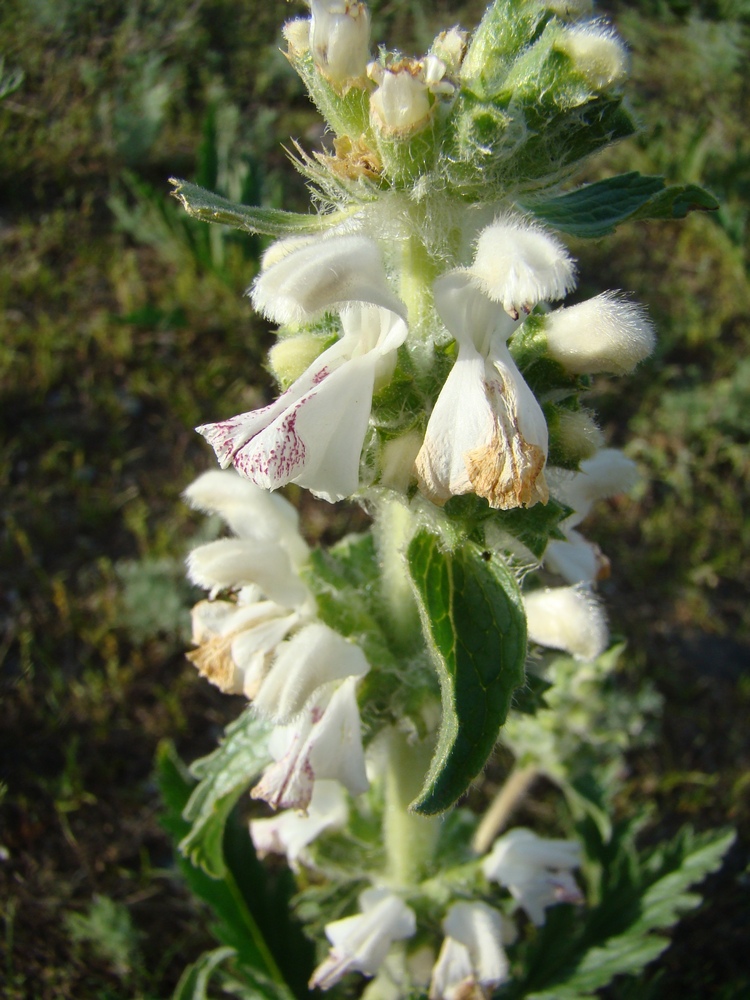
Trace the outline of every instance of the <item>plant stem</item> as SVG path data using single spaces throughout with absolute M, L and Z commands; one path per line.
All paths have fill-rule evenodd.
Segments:
M 484 815 L 475 833 L 472 843 L 473 849 L 479 854 L 484 854 L 491 846 L 494 840 L 506 827 L 512 814 L 527 795 L 540 772 L 533 766 L 522 768 L 516 768 L 511 773 Z
M 388 630 L 402 650 L 414 645 L 415 636 L 421 634 L 418 612 L 406 563 L 405 550 L 410 540 L 414 525 L 413 517 L 406 504 L 399 499 L 393 498 L 382 502 L 378 508 L 375 524 L 375 537 L 381 564 L 381 590 L 388 614 Z
M 388 877 L 397 886 L 412 886 L 418 883 L 429 868 L 440 827 L 440 817 L 425 817 L 408 811 L 408 807 L 419 792 L 432 755 L 432 742 L 410 742 L 405 735 L 394 729 L 388 734 L 387 762 L 385 781 L 384 837 L 388 862 Z

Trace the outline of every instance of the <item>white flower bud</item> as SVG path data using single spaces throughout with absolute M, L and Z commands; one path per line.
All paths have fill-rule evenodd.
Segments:
M 408 63 L 397 69 L 385 69 L 378 64 L 372 62 L 368 68 L 368 73 L 378 85 L 370 100 L 371 111 L 381 128 L 395 132 L 403 132 L 416 131 L 418 127 L 426 122 L 430 114 L 431 107 L 428 86 L 423 77 L 419 63 Z
M 441 32 L 434 40 L 430 49 L 431 53 L 444 63 L 446 73 L 451 76 L 455 76 L 459 71 L 466 48 L 468 32 L 455 25 L 449 30 Z
M 611 292 L 607 292 L 576 305 L 555 310 L 546 317 L 545 330 L 549 354 L 570 372 L 580 374 L 610 373 L 619 375 L 628 373 L 653 351 L 656 342 L 653 328 L 643 308 Z
M 312 17 L 310 35 L 310 44 L 316 66 L 327 79 L 337 87 L 345 87 L 364 80 L 369 54 L 370 26 L 370 16 L 366 5 L 355 0 L 311 0 Z
M 557 443 L 563 450 L 568 459 L 580 461 L 589 458 L 604 446 L 604 436 L 590 415 L 585 410 L 569 411 L 562 409 L 558 411 L 555 432 Z
M 311 22 L 309 18 L 297 18 L 284 24 L 282 30 L 283 37 L 287 41 L 290 56 L 300 56 L 309 51 L 310 45 L 310 34 Z
M 287 387 L 304 373 L 303 372 L 317 359 L 324 349 L 328 338 L 324 335 L 311 333 L 303 333 L 299 335 L 280 338 L 271 348 L 268 353 L 268 364 L 275 378 L 281 383 L 282 387 Z
M 611 28 L 595 23 L 590 23 L 571 27 L 563 31 L 555 42 L 555 48 L 559 51 L 564 52 L 573 62 L 575 69 L 592 89 L 600 91 L 615 87 L 622 83 L 628 76 L 628 55 L 625 46 Z
M 564 651 L 579 659 L 589 661 L 595 659 L 605 650 L 608 640 L 608 631 L 605 616 L 599 603 L 589 590 L 581 587 L 558 587 L 538 590 L 524 596 L 529 639 L 543 646 Z
M 528 312 L 536 303 L 562 298 L 575 287 L 575 271 L 574 262 L 561 242 L 533 223 L 513 217 L 499 219 L 484 229 L 478 239 L 474 261 L 468 272 L 480 288 L 492 301 L 501 303 L 506 312 L 515 319 L 521 311 Z

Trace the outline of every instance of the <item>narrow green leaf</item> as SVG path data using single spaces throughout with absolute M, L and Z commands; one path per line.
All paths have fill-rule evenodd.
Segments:
M 256 975 L 278 984 L 279 996 L 290 997 L 283 977 L 229 866 L 223 878 L 215 880 L 178 853 L 176 861 L 188 885 L 194 894 L 209 905 L 216 919 L 211 929 L 218 940 L 236 954 L 236 960 L 243 973 Z M 194 781 L 169 741 L 163 741 L 159 746 L 156 759 L 156 773 L 165 808 L 160 821 L 175 842 L 182 840 L 189 831 L 189 824 L 183 817 L 183 812 L 194 789 Z M 254 860 L 252 842 L 246 833 L 247 865 Z
M 526 648 L 526 622 L 521 597 L 514 577 L 500 560 L 471 542 L 450 553 L 442 551 L 437 538 L 425 530 L 418 532 L 409 546 L 408 561 L 427 635 L 441 683 L 443 714 L 438 744 L 422 792 L 411 808 L 425 814 L 439 813 L 452 806 L 484 766 L 496 742 L 516 688 L 523 683 Z
M 300 214 L 272 208 L 240 205 L 189 182 L 170 177 L 170 183 L 176 188 L 172 193 L 181 203 L 188 214 L 202 221 L 222 224 L 254 234 L 278 237 L 295 234 L 315 233 L 329 226 L 331 220 L 316 214 Z
M 199 781 L 185 807 L 183 816 L 191 825 L 190 831 L 180 842 L 179 849 L 193 864 L 202 868 L 210 877 L 221 878 L 226 874 L 222 845 L 226 821 L 239 797 L 252 783 L 271 759 L 267 749 L 268 724 L 258 719 L 248 707 L 236 721 L 227 727 L 223 741 L 215 752 L 191 764 L 190 771 Z
M 716 210 L 719 206 L 717 201 L 707 192 L 695 184 L 665 186 L 665 178 L 658 176 L 646 176 L 634 171 L 583 186 L 578 189 L 542 202 L 528 203 L 525 207 L 536 216 L 561 231 L 577 237 L 594 238 L 613 232 L 617 225 L 627 220 L 650 219 L 676 219 L 685 217 L 692 210 Z

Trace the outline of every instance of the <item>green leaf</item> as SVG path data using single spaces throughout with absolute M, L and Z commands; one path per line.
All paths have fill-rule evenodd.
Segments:
M 468 542 L 453 552 L 443 552 L 436 537 L 423 529 L 412 539 L 407 556 L 427 636 L 441 684 L 443 715 L 437 747 L 422 792 L 411 808 L 426 815 L 446 810 L 461 796 L 485 764 L 492 751 L 506 717 L 515 688 L 523 683 L 526 648 L 526 621 L 521 597 L 515 579 L 499 558 Z
M 630 837 L 635 828 L 621 827 L 621 843 L 601 844 L 601 851 L 605 862 L 601 902 L 587 914 L 584 927 L 564 934 L 561 925 L 567 915 L 551 911 L 548 923 L 528 957 L 526 983 L 501 995 L 529 1000 L 576 1000 L 593 995 L 617 976 L 638 974 L 670 945 L 669 937 L 653 933 L 673 926 L 683 914 L 699 905 L 702 896 L 689 890 L 718 868 L 735 835 L 734 831 L 720 830 L 696 836 L 690 828 L 683 829 L 673 841 L 640 858 L 634 853 Z
M 252 974 L 277 985 L 274 1000 L 290 1000 L 291 996 L 282 975 L 251 910 L 230 865 L 221 879 L 212 878 L 186 858 L 177 853 L 176 861 L 188 885 L 194 894 L 209 905 L 216 919 L 211 929 L 218 940 L 236 954 L 236 961 L 244 976 Z M 189 831 L 189 824 L 182 816 L 194 787 L 194 780 L 169 741 L 163 741 L 158 747 L 156 761 L 157 779 L 166 808 L 160 821 L 175 842 L 182 840 Z M 252 842 L 245 831 L 246 842 L 244 868 L 255 862 Z M 255 887 L 254 902 L 261 894 Z
M 176 188 L 172 193 L 182 204 L 188 214 L 202 221 L 222 224 L 254 234 L 278 237 L 293 234 L 315 233 L 329 226 L 332 221 L 324 216 L 313 214 L 305 215 L 272 208 L 240 205 L 189 182 L 170 177 L 170 183 Z
M 583 186 L 573 191 L 542 202 L 528 203 L 525 207 L 535 215 L 559 230 L 574 236 L 588 238 L 600 237 L 613 232 L 617 225 L 627 220 L 650 219 L 682 219 L 692 210 L 716 210 L 719 206 L 715 198 L 696 184 L 665 186 L 665 178 L 657 176 L 646 176 L 634 171 Z
M 248 707 L 238 719 L 227 727 L 224 738 L 217 750 L 192 764 L 190 771 L 199 781 L 186 804 L 183 816 L 191 825 L 190 831 L 180 842 L 179 849 L 193 864 L 202 868 L 212 878 L 222 878 L 226 873 L 222 845 L 226 820 L 240 796 L 258 776 L 271 758 L 267 750 L 268 724 L 258 719 Z

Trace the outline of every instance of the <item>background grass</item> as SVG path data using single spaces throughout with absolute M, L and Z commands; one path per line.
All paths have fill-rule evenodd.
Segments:
M 187 220 L 168 196 L 167 176 L 178 174 L 247 201 L 301 207 L 306 194 L 279 147 L 291 135 L 312 146 L 321 126 L 278 49 L 287 5 L 235 0 L 7 0 L 0 9 L 0 308 L 0 483 L 3 495 L 0 578 L 0 940 L 0 982 L 8 999 L 165 997 L 186 963 L 210 943 L 202 914 L 181 889 L 162 829 L 152 771 L 155 745 L 169 735 L 187 760 L 209 751 L 239 705 L 204 684 L 183 657 L 190 592 L 182 578 L 182 556 L 200 528 L 178 498 L 183 487 L 214 462 L 192 427 L 259 404 L 273 390 L 261 364 L 270 334 L 242 296 L 255 272 L 259 243 Z M 654 804 L 653 839 L 689 820 L 701 829 L 733 821 L 742 834 L 723 872 L 708 884 L 708 905 L 683 924 L 664 960 L 654 995 L 668 997 L 740 996 L 749 985 L 742 958 L 748 943 L 747 871 L 750 804 L 748 545 L 750 284 L 747 277 L 750 162 L 747 2 L 643 2 L 607 5 L 633 52 L 632 101 L 644 122 L 641 135 L 589 164 L 589 178 L 631 168 L 706 185 L 723 201 L 720 213 L 672 224 L 636 224 L 592 246 L 574 246 L 589 294 L 610 286 L 628 289 L 649 306 L 659 329 L 659 352 L 630 379 L 597 381 L 592 399 L 609 439 L 641 463 L 645 480 L 636 497 L 606 504 L 587 529 L 612 559 L 613 573 L 603 589 L 615 629 L 630 639 L 621 683 L 628 688 L 650 677 L 666 700 L 660 740 L 633 758 L 623 808 Z M 374 36 L 421 52 L 439 27 L 476 23 L 482 5 L 429 5 L 393 0 L 376 5 Z M 300 497 L 312 538 L 336 534 L 356 517 Z

